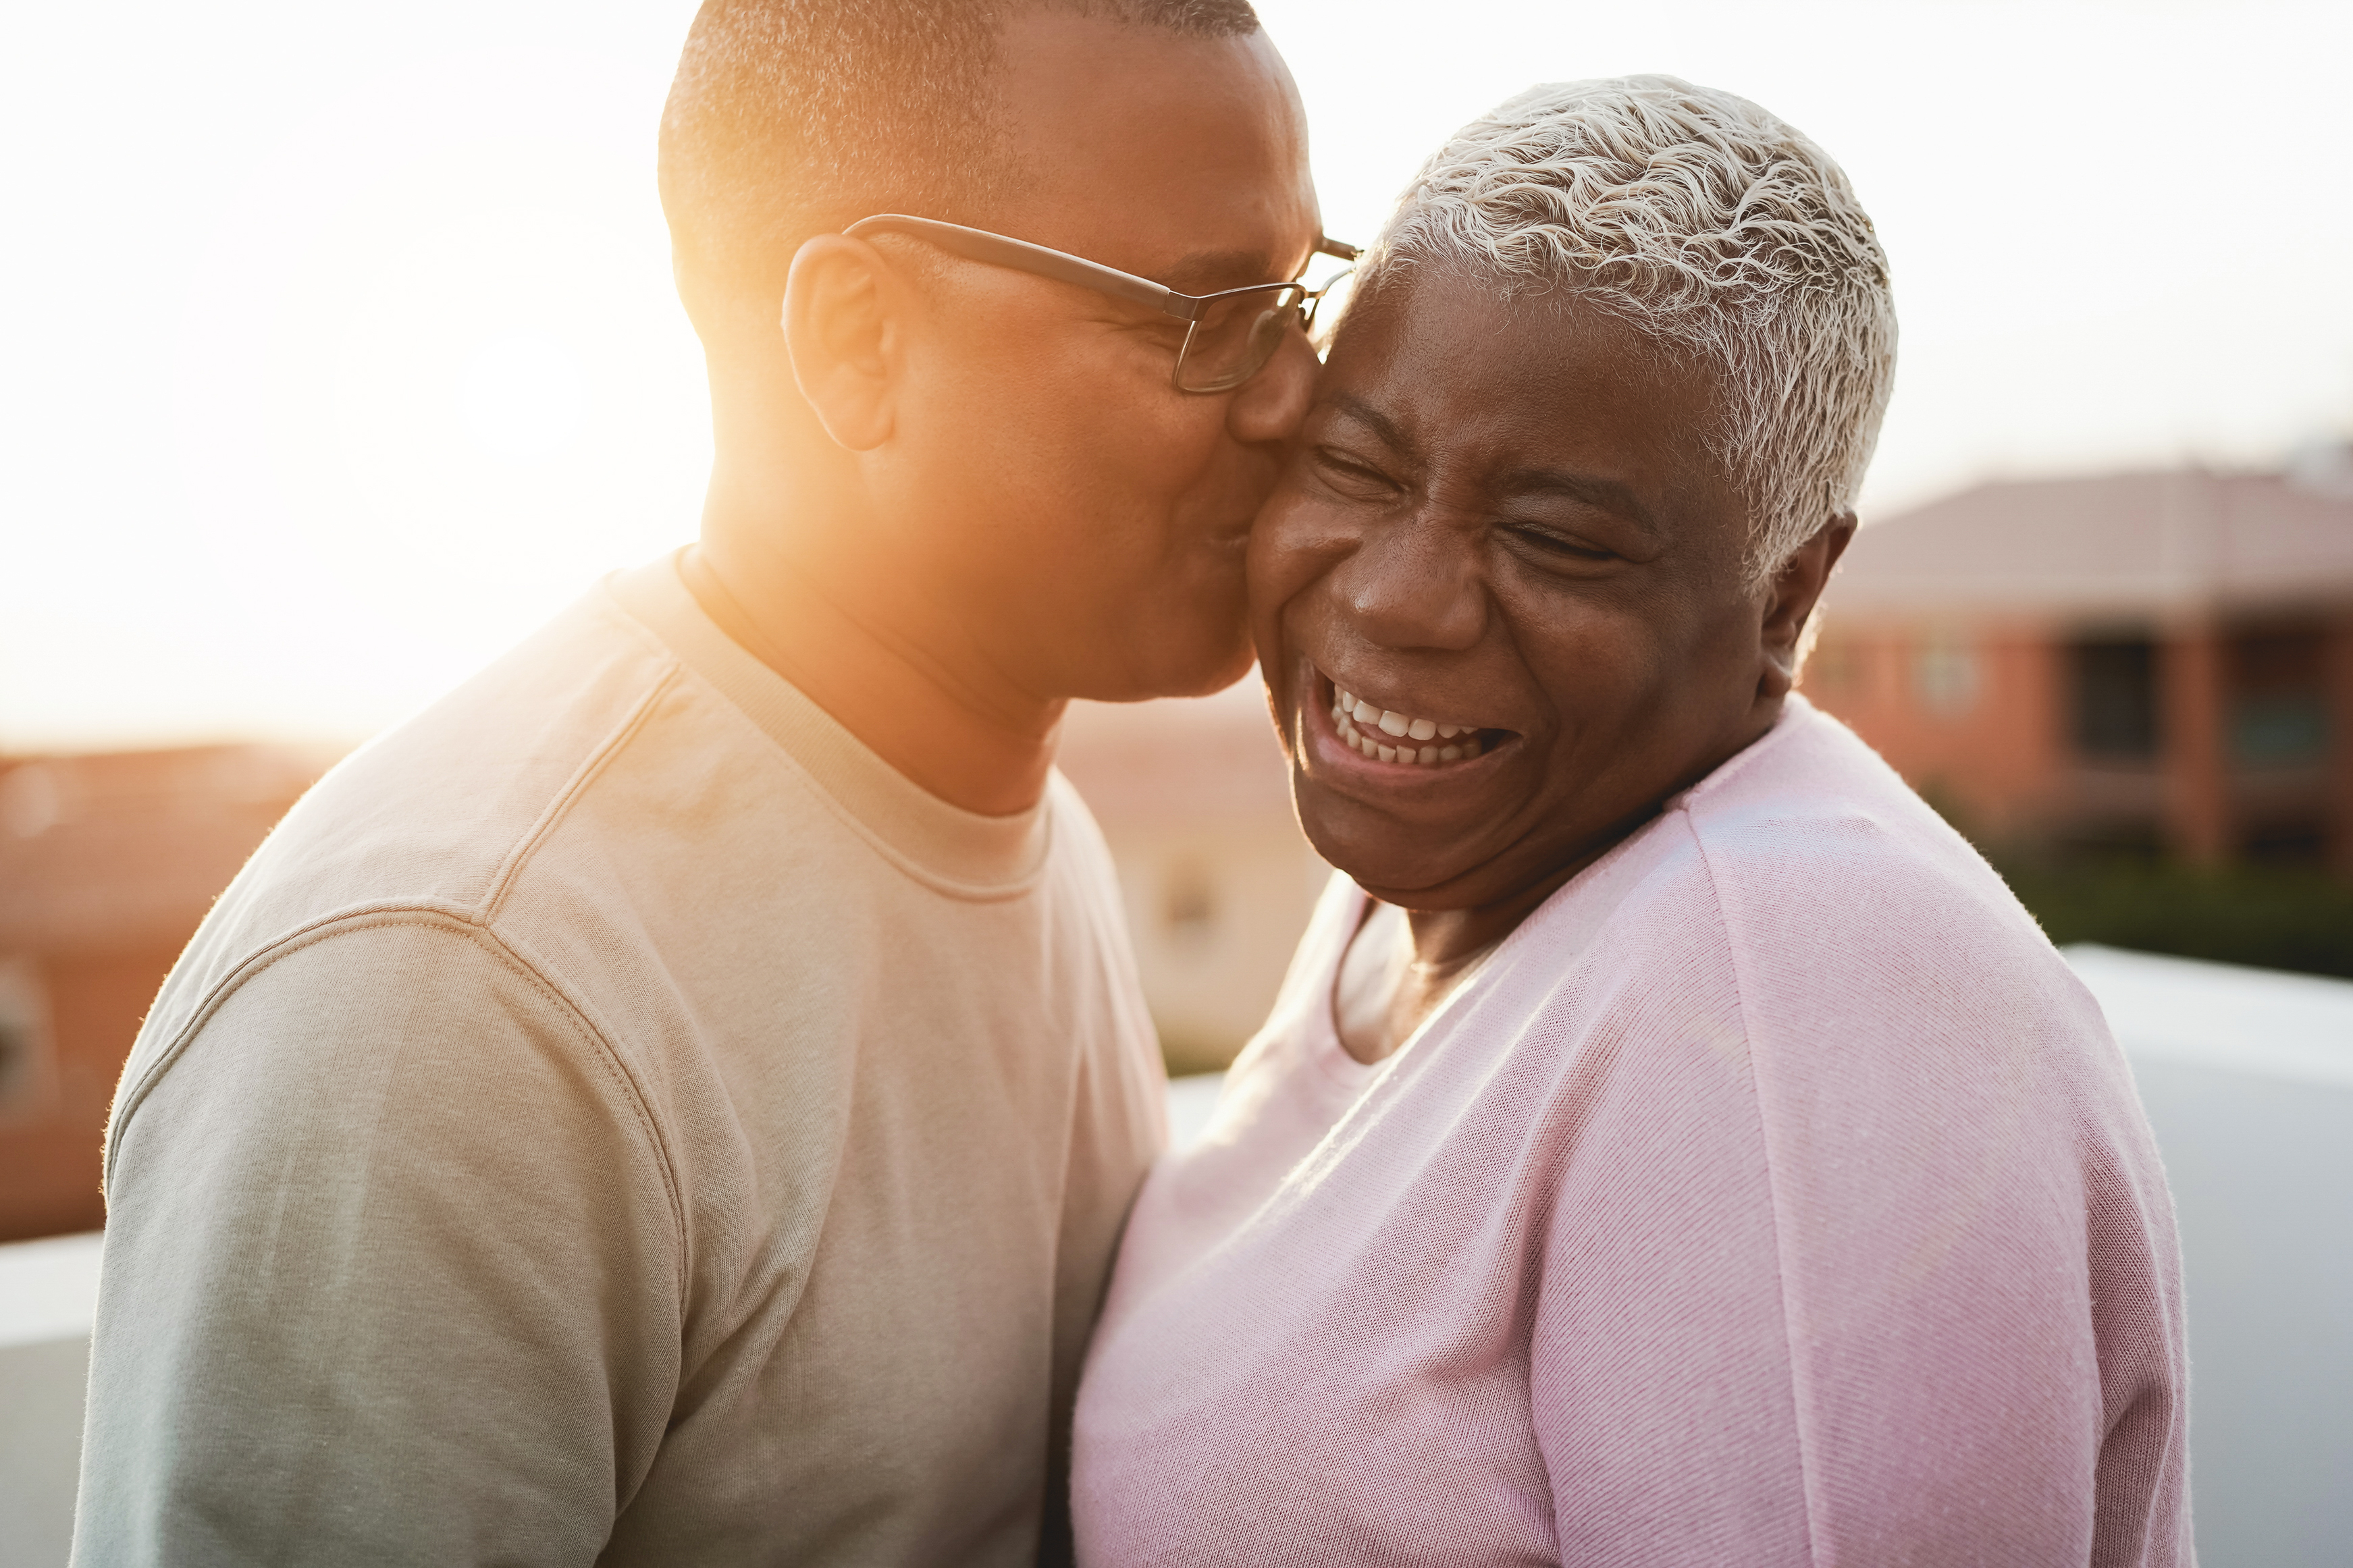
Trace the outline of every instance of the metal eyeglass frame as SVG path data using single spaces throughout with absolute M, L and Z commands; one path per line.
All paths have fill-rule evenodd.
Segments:
M 1187 295 L 1132 274 L 1043 246 L 955 224 L 900 214 L 881 214 L 862 218 L 842 231 L 847 237 L 861 238 L 879 232 L 899 232 L 924 239 L 967 259 L 1020 270 L 1087 288 L 1155 310 L 1189 323 L 1170 379 L 1178 392 L 1205 395 L 1227 392 L 1252 378 L 1271 356 L 1272 350 L 1240 372 L 1209 385 L 1187 386 L 1182 373 L 1202 317 L 1218 302 L 1250 294 L 1295 294 L 1303 327 L 1312 327 L 1315 307 L 1346 272 L 1314 290 L 1298 281 L 1246 286 L 1199 296 Z M 1313 253 L 1353 263 L 1361 253 L 1360 247 L 1319 235 Z

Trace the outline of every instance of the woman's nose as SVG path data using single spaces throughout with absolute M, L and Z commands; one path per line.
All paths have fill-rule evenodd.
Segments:
M 1474 546 L 1464 534 L 1417 515 L 1373 529 L 1327 578 L 1328 587 L 1356 632 L 1371 643 L 1387 648 L 1455 651 L 1470 648 L 1483 634 L 1487 601 Z

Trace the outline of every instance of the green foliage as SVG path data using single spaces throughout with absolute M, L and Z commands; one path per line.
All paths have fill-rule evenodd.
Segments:
M 2085 942 L 2206 960 L 2353 978 L 2353 885 L 2312 871 L 2242 867 L 2203 871 L 2168 864 L 2112 858 L 2064 864 L 1997 860 L 1997 866 L 2055 944 Z

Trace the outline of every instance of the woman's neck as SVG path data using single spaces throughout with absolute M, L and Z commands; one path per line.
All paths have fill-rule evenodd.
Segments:
M 1419 918 L 1397 907 L 1368 900 L 1365 914 L 1335 974 L 1332 1003 L 1335 1024 L 1344 1047 L 1356 1059 L 1370 1065 L 1394 1054 L 1474 971 L 1496 943 L 1429 958 L 1421 952 L 1414 923 Z
M 1335 974 L 1332 1013 L 1343 1044 L 1356 1059 L 1371 1064 L 1395 1052 L 1527 917 L 1600 854 L 1581 857 L 1504 900 L 1466 910 L 1412 910 L 1368 899 L 1365 916 Z

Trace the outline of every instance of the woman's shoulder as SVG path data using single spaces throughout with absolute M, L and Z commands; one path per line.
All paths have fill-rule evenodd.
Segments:
M 1819 710 L 1804 706 L 1676 801 L 1719 897 L 1733 904 L 1793 900 L 1814 907 L 1817 918 L 1857 937 L 1901 941 L 1921 926 L 1974 927 L 2047 950 L 2034 923 L 1983 856 L 1847 727 Z
M 1990 864 L 1852 732 L 1820 710 L 1800 707 L 1761 741 L 1680 801 L 1752 1029 L 1808 1035 L 1856 1030 L 1877 1039 L 2040 1039 L 2070 1053 L 2115 1051 L 2095 1003 Z

